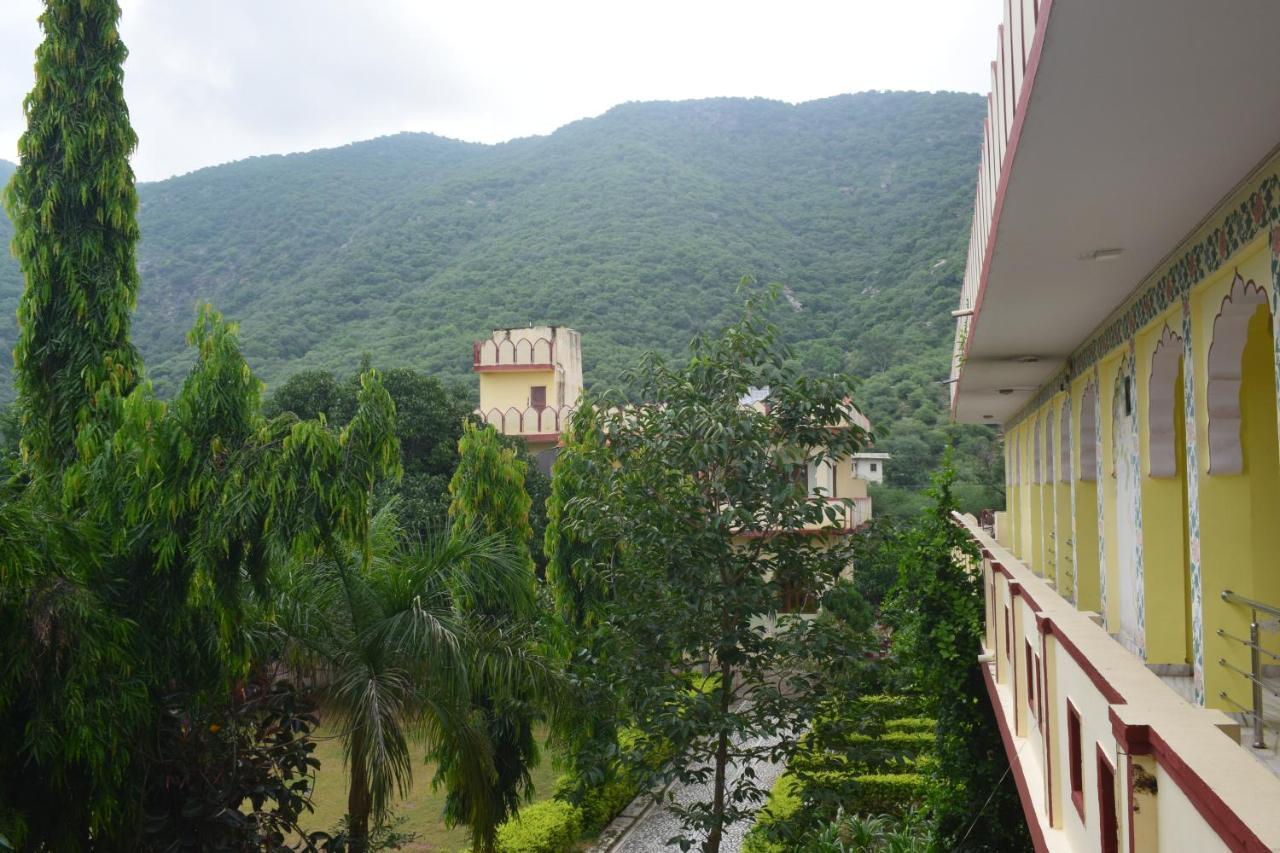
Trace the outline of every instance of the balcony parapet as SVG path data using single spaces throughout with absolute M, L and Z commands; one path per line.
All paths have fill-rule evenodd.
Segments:
M 957 325 L 952 372 L 953 379 L 959 374 L 971 329 L 980 308 L 981 286 L 989 260 L 990 242 L 1001 207 L 1005 182 L 1017 143 L 1033 80 L 1052 0 L 1006 0 L 1002 24 L 997 29 L 996 59 L 991 63 L 991 90 L 988 95 L 971 228 L 959 309 L 956 313 Z M 957 383 L 951 382 L 953 402 Z
M 567 425 L 574 410 L 573 406 L 549 407 L 529 407 L 522 409 L 511 407 L 504 410 L 495 408 L 487 411 L 477 409 L 475 413 L 483 422 L 492 426 L 499 432 L 505 435 L 537 440 L 549 440 L 556 439 Z
M 1280 850 L 1280 781 L 1239 745 L 1239 724 L 1222 712 L 1188 704 L 1086 614 L 1081 613 L 981 529 L 973 518 L 956 514 L 956 519 L 981 550 L 985 608 L 983 675 L 1037 849 L 1097 850 L 1104 830 L 1105 767 L 1114 774 L 1115 841 L 1117 850 Z
M 553 370 L 556 362 L 556 343 L 548 338 L 541 337 L 534 339 L 512 339 L 473 341 L 473 369 L 478 372 L 489 371 L 522 371 Z

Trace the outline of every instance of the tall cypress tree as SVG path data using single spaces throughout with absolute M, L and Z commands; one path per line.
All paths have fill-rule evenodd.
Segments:
M 138 281 L 135 259 L 137 197 L 129 157 L 137 145 L 123 94 L 123 63 L 128 53 L 118 34 L 120 11 L 117 0 L 48 0 L 40 20 L 45 36 L 36 53 L 36 82 L 23 104 L 28 126 L 19 143 L 20 164 L 6 192 L 4 201 L 16 228 L 12 247 L 27 282 L 19 307 L 20 334 L 15 351 L 16 380 L 25 421 L 24 444 L 39 468 L 56 471 L 73 456 L 76 427 L 93 415 L 95 396 L 104 389 L 118 396 L 134 386 L 141 367 L 129 338 L 130 316 L 135 303 Z
M 534 564 L 528 548 L 533 534 L 529 520 L 531 501 L 525 489 L 526 464 L 510 447 L 504 447 L 493 427 L 466 423 L 459 444 L 460 461 L 449 487 L 452 498 L 450 511 L 455 533 L 468 529 L 507 536 L 516 553 L 515 557 L 527 572 L 530 595 L 515 599 L 481 595 L 463 597 L 463 606 L 489 623 L 491 630 L 504 633 L 521 632 L 532 624 Z M 484 790 L 469 786 L 454 766 L 456 757 L 446 749 L 438 753 L 439 776 L 447 784 L 446 816 L 452 823 L 470 826 L 476 849 L 492 851 L 498 824 L 518 810 L 520 802 L 532 794 L 531 768 L 539 759 L 533 731 L 534 711 L 529 689 L 478 668 L 474 675 L 473 708 L 483 719 L 492 749 L 495 773 Z

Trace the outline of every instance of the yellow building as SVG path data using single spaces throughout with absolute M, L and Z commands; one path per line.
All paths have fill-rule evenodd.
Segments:
M 1039 849 L 1128 850 L 1280 849 L 1280 781 L 1276 778 L 1280 647 L 1280 438 L 1277 426 L 1277 298 L 1280 288 L 1280 65 L 1275 60 L 1280 4 L 1259 0 L 1210 3 L 1187 0 L 1007 0 L 998 39 L 952 372 L 953 413 L 959 421 L 1000 425 L 1004 430 L 1008 504 L 991 539 L 964 519 L 982 548 L 987 600 L 985 674 L 1030 825 Z
M 577 331 L 563 326 L 531 326 L 520 328 L 501 328 L 492 330 L 491 338 L 473 343 L 473 369 L 479 376 L 479 406 L 475 414 L 503 434 L 522 437 L 545 471 L 549 472 L 561 434 L 582 393 L 581 337 Z

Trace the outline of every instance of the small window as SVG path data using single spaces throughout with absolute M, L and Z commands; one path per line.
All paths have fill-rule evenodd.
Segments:
M 1027 678 L 1026 682 L 1027 690 L 1027 705 L 1030 712 L 1033 717 L 1037 716 L 1036 700 L 1037 692 L 1035 674 L 1034 655 L 1030 641 L 1025 641 L 1025 657 Z
M 869 470 L 873 473 L 877 471 L 877 463 L 872 461 L 869 465 Z
M 1101 849 L 1104 853 L 1117 853 L 1119 848 L 1117 815 L 1115 797 L 1115 769 L 1099 745 L 1097 755 L 1099 817 Z
M 1083 775 L 1081 725 L 1079 713 L 1072 703 L 1068 699 L 1067 706 L 1068 766 L 1069 770 L 1071 799 L 1083 823 L 1085 817 L 1083 791 L 1084 786 Z
M 1007 661 L 1012 665 L 1012 619 L 1010 607 L 1006 604 L 1005 611 L 1005 652 Z
M 530 403 L 533 408 L 539 411 L 546 408 L 546 403 L 547 391 L 546 386 L 532 386 L 530 390 Z

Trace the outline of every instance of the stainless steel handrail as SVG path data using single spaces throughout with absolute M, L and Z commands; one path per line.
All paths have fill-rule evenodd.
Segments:
M 1251 682 L 1253 727 L 1253 748 L 1265 749 L 1262 694 L 1264 689 L 1279 697 L 1280 693 L 1264 683 L 1262 679 L 1261 655 L 1265 654 L 1279 661 L 1280 657 L 1261 648 L 1259 635 L 1260 629 L 1258 617 L 1259 612 L 1280 618 L 1280 608 L 1237 594 L 1230 590 L 1222 590 L 1221 597 L 1225 602 L 1242 605 L 1251 608 L 1249 640 L 1233 636 L 1219 628 L 1216 634 L 1242 644 L 1250 649 L 1250 672 L 1245 671 L 1228 663 L 1221 657 L 1218 662 L 1223 667 L 1244 677 Z
M 1239 595 L 1230 590 L 1224 590 L 1221 594 L 1222 599 L 1229 603 L 1241 604 L 1247 606 L 1256 611 L 1267 613 L 1280 618 L 1280 607 L 1269 605 L 1244 596 Z

